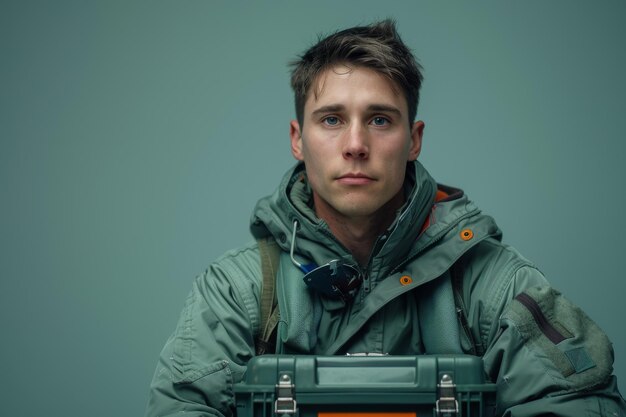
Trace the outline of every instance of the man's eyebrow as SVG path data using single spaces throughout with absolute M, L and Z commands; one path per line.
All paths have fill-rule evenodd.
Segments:
M 344 110 L 345 110 L 345 106 L 344 106 L 340 104 L 333 104 L 329 105 L 323 106 L 317 109 L 312 112 L 313 115 L 317 115 L 321 114 L 330 113 L 340 112 Z
M 373 104 L 368 106 L 368 110 L 374 112 L 381 112 L 394 113 L 396 116 L 401 117 L 402 115 L 401 111 L 396 107 L 394 106 L 382 104 Z

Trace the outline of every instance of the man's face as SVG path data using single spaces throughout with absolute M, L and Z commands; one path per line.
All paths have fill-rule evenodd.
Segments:
M 304 161 L 308 178 L 313 191 L 317 215 L 323 218 L 325 214 L 349 218 L 369 217 L 381 214 L 381 210 L 397 210 L 403 202 L 402 190 L 407 161 L 416 160 L 421 148 L 421 140 L 424 124 L 420 121 L 410 124 L 408 118 L 408 106 L 401 90 L 385 77 L 370 69 L 359 67 L 350 68 L 338 65 L 322 73 L 313 85 L 304 106 L 304 119 L 302 128 L 294 119 L 290 130 L 292 153 L 296 159 Z

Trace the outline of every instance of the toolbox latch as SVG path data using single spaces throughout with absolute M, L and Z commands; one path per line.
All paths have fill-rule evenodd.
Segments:
M 277 385 L 276 386 L 276 398 L 275 402 L 274 413 L 279 415 L 286 414 L 295 414 L 297 409 L 296 402 L 294 398 L 294 389 L 295 387 L 289 374 L 281 374 Z
M 436 416 L 441 417 L 450 417 L 457 416 L 459 411 L 458 404 L 456 397 L 456 387 L 450 374 L 443 374 L 438 385 L 438 398 L 436 402 Z

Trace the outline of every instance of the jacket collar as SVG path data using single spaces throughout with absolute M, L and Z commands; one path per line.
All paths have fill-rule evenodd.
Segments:
M 346 249 L 332 234 L 326 223 L 315 215 L 312 205 L 311 191 L 307 181 L 303 163 L 298 163 L 285 174 L 278 188 L 272 195 L 259 200 L 254 210 L 251 221 L 251 232 L 257 239 L 272 235 L 284 251 L 289 251 L 292 244 L 292 234 L 295 221 L 297 225 L 295 244 L 295 253 L 300 262 L 321 265 L 333 259 L 341 259 L 349 263 L 356 264 L 352 256 Z M 374 246 L 368 267 L 368 273 L 373 278 L 390 270 L 406 257 L 420 234 L 422 224 L 430 214 L 431 208 L 435 199 L 436 183 L 419 162 L 411 162 L 407 166 L 406 184 L 408 199 L 387 231 L 379 237 Z

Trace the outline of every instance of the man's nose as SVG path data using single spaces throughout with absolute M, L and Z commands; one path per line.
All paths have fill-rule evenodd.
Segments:
M 367 129 L 359 124 L 355 124 L 348 129 L 345 133 L 346 137 L 344 138 L 343 157 L 346 159 L 367 159 L 369 156 L 369 141 Z

